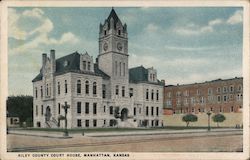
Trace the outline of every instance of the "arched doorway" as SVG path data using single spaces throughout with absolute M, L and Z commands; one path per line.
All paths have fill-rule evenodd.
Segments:
M 50 120 L 51 116 L 51 110 L 49 106 L 47 106 L 45 116 L 45 120 L 48 121 Z
M 121 121 L 124 121 L 128 119 L 128 109 L 127 108 L 123 108 L 121 111 Z

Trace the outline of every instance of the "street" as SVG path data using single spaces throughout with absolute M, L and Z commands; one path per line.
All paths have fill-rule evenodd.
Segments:
M 241 131 L 234 132 L 215 132 L 193 133 L 173 134 L 175 133 L 167 134 L 150 135 L 118 136 L 103 136 L 93 137 L 87 136 L 75 135 L 71 138 L 67 139 L 46 137 L 9 134 L 7 137 L 7 141 L 8 151 L 14 151 L 23 152 L 27 151 L 52 152 L 96 152 L 237 152 L 242 151 L 243 140 Z

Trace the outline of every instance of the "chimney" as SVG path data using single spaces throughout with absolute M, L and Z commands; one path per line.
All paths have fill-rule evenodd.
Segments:
M 53 49 L 51 50 L 50 51 L 50 58 L 51 60 L 55 60 L 55 50 Z
M 45 53 L 43 53 L 42 56 L 42 66 L 45 66 L 47 58 L 47 54 Z

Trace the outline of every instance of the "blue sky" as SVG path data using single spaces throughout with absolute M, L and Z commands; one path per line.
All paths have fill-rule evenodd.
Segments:
M 153 67 L 157 69 L 158 73 L 158 79 L 165 79 L 167 85 L 171 84 L 176 85 L 177 83 L 182 84 L 207 81 L 219 78 L 230 78 L 242 76 L 242 33 L 243 35 L 242 14 L 243 11 L 241 7 L 189 7 L 184 8 L 180 7 L 165 7 L 161 8 L 145 7 L 138 7 L 128 8 L 114 7 L 122 22 L 127 24 L 128 28 L 129 46 L 129 66 L 132 67 L 142 65 L 146 67 Z M 9 95 L 14 95 L 25 94 L 32 95 L 32 79 L 38 74 L 41 67 L 42 53 L 47 53 L 52 49 L 56 49 L 56 58 L 78 51 L 80 53 L 87 52 L 95 58 L 98 54 L 98 42 L 99 24 L 104 22 L 110 13 L 111 7 L 107 8 L 102 7 L 96 8 L 42 8 L 17 7 L 8 9 L 8 43 Z

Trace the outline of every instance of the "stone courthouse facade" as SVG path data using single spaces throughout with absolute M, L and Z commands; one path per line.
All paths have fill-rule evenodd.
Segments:
M 81 54 L 76 52 L 57 59 L 55 57 L 55 50 L 50 51 L 49 58 L 45 52 L 42 56 L 42 67 L 39 74 L 33 80 L 34 105 L 33 107 L 34 127 L 64 127 L 66 120 L 62 118 L 65 114 L 65 106 L 69 107 L 67 110 L 67 128 L 104 127 L 154 127 L 161 126 L 163 111 L 163 94 L 164 84 L 157 79 L 157 72 L 153 67 L 147 69 L 142 66 L 128 69 L 128 42 L 127 25 L 122 23 L 118 17 L 114 9 L 112 9 L 109 16 L 104 22 L 104 24 L 100 24 L 99 41 L 99 54 L 94 63 L 93 57 L 86 53 Z
M 243 78 L 236 77 L 231 79 L 219 79 L 202 83 L 198 83 L 179 85 L 171 85 L 165 86 L 164 92 L 164 115 L 183 114 L 191 113 L 194 114 L 206 114 L 207 112 L 216 113 L 238 113 L 242 112 L 243 100 Z

